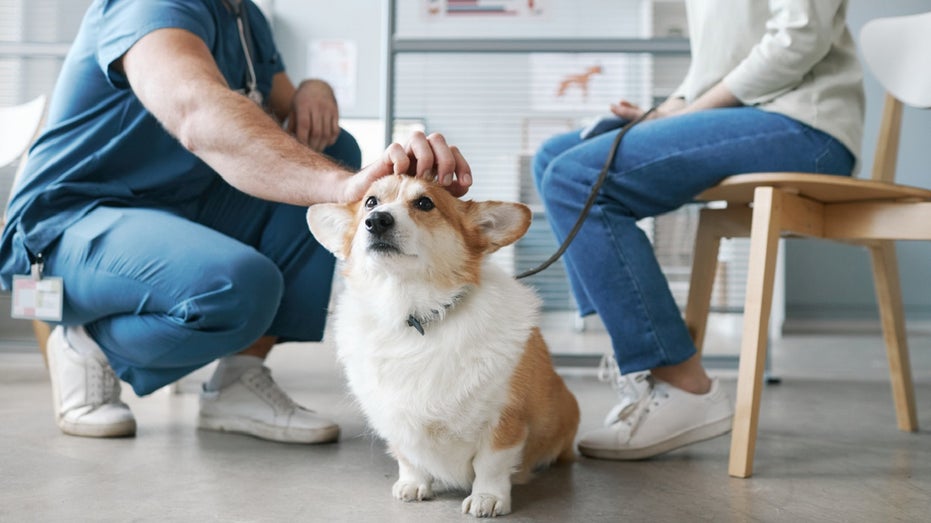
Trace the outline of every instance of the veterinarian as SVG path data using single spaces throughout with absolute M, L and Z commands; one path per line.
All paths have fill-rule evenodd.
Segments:
M 649 119 L 630 130 L 624 138 L 591 215 L 566 253 L 565 263 L 581 315 L 598 313 L 610 334 L 617 367 L 616 383 L 622 385 L 622 402 L 610 412 L 604 426 L 581 436 L 578 449 L 590 457 L 621 460 L 644 458 L 730 431 L 733 405 L 718 383 L 707 376 L 646 235 L 636 225 L 637 220 L 673 211 L 728 176 L 739 173 L 796 171 L 850 176 L 859 156 L 864 112 L 861 71 L 845 20 L 846 0 L 775 0 L 765 1 L 686 0 L 693 61 L 683 82 Z M 556 136 L 544 143 L 534 158 L 534 176 L 552 228 L 560 241 L 573 226 L 603 165 L 617 130 L 582 141 L 578 131 Z M 624 100 L 610 108 L 616 115 L 633 120 L 644 110 Z M 728 23 L 721 23 L 721 12 L 728 14 Z
M 372 181 L 395 171 L 439 180 L 455 195 L 465 194 L 471 182 L 468 165 L 456 148 L 448 146 L 441 135 L 415 135 L 406 147 L 393 143 L 378 162 L 359 171 L 361 153 L 354 139 L 338 127 L 338 107 L 329 85 L 312 79 L 294 86 L 287 75 L 266 20 L 250 0 L 103 0 L 92 3 L 66 58 L 51 101 L 46 126 L 31 151 L 22 179 L 14 190 L 0 247 L 0 275 L 5 288 L 19 274 L 63 295 L 59 319 L 47 346 L 57 425 L 66 433 L 83 436 L 128 436 L 137 430 L 133 414 L 120 399 L 120 379 L 129 383 L 138 395 L 146 395 L 219 358 L 217 369 L 202 389 L 199 424 L 204 429 L 235 431 L 277 441 L 311 443 L 336 440 L 339 430 L 335 423 L 294 403 L 275 383 L 262 361 L 277 342 L 321 340 L 335 261 L 310 235 L 305 220 L 306 206 L 319 202 L 346 202 L 360 199 Z

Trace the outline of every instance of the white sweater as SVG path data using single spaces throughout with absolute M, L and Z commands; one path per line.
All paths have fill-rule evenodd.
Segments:
M 743 104 L 786 115 L 827 133 L 839 140 L 859 159 L 864 115 L 862 71 L 856 55 L 855 45 L 845 22 L 847 0 L 686 0 L 690 34 L 692 60 L 686 78 L 674 94 L 690 102 L 721 81 Z

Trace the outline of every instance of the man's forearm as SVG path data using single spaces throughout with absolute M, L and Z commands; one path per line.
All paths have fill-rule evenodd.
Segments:
M 294 140 L 258 106 L 247 98 L 230 90 L 205 44 L 193 34 L 179 29 L 163 29 L 151 33 L 140 39 L 115 66 L 124 71 L 133 90 L 144 106 L 189 150 L 202 159 L 237 189 L 260 198 L 299 205 L 338 200 L 341 183 L 352 175 L 348 172 Z
M 213 88 L 209 98 L 204 98 L 182 116 L 178 126 L 177 136 L 186 148 L 203 160 L 235 187 L 256 197 L 299 205 L 308 205 L 325 201 L 334 201 L 339 197 L 334 192 L 338 185 L 337 181 L 352 174 L 325 157 L 300 144 L 285 132 L 252 101 L 227 89 Z

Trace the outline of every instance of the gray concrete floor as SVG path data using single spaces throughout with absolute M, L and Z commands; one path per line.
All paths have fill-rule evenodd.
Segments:
M 275 350 L 268 362 L 280 384 L 302 403 L 334 417 L 343 426 L 340 443 L 320 446 L 298 446 L 265 442 L 251 437 L 197 431 L 194 426 L 197 409 L 196 385 L 209 368 L 181 381 L 180 395 L 164 390 L 140 399 L 125 388 L 123 396 L 135 412 L 140 429 L 133 439 L 99 440 L 65 436 L 54 426 L 47 375 L 38 352 L 0 351 L 0 521 L 269 521 L 400 522 L 469 521 L 458 511 L 464 492 L 446 493 L 427 503 L 400 503 L 390 497 L 397 469 L 348 397 L 330 347 L 325 344 L 289 344 Z M 772 369 L 783 381 L 764 390 L 754 478 L 741 480 L 727 477 L 728 436 L 705 442 L 648 461 L 621 463 L 584 459 L 545 472 L 528 485 L 514 487 L 514 512 L 505 520 L 560 522 L 636 521 L 678 522 L 699 521 L 927 521 L 931 512 L 931 436 L 927 428 L 911 434 L 896 430 L 880 337 L 864 336 L 793 336 L 782 339 L 773 347 Z M 596 426 L 613 402 L 613 392 L 588 372 L 569 369 L 565 374 L 583 409 L 582 430 Z M 931 335 L 911 336 L 919 420 L 931 428 Z M 735 385 L 731 373 L 718 372 L 731 395 Z

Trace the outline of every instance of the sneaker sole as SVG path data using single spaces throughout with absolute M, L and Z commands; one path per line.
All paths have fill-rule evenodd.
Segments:
M 732 425 L 732 417 L 728 417 L 710 424 L 695 428 L 653 445 L 634 449 L 611 449 L 587 447 L 581 444 L 577 445 L 580 453 L 591 458 L 614 460 L 638 460 L 653 457 L 680 448 L 684 446 L 713 438 L 730 432 Z
M 46 350 L 46 360 L 48 367 L 53 397 L 53 408 L 56 424 L 63 433 L 74 436 L 101 438 L 133 437 L 136 432 L 136 421 L 132 419 L 121 422 L 103 425 L 70 422 L 61 417 L 59 400 L 60 395 L 56 380 L 51 377 L 57 373 L 58 360 L 54 350 Z
M 287 443 L 296 443 L 313 444 L 334 442 L 338 440 L 340 432 L 339 425 L 334 425 L 319 429 L 284 429 L 280 427 L 266 424 L 261 422 L 247 419 L 223 418 L 201 415 L 198 419 L 198 428 L 206 430 L 235 433 L 253 436 L 262 439 Z
M 58 419 L 58 426 L 63 433 L 74 436 L 101 438 L 110 438 L 131 437 L 135 435 L 136 431 L 136 424 L 135 420 L 127 420 L 122 422 L 103 425 L 98 425 L 75 423 L 62 419 Z

